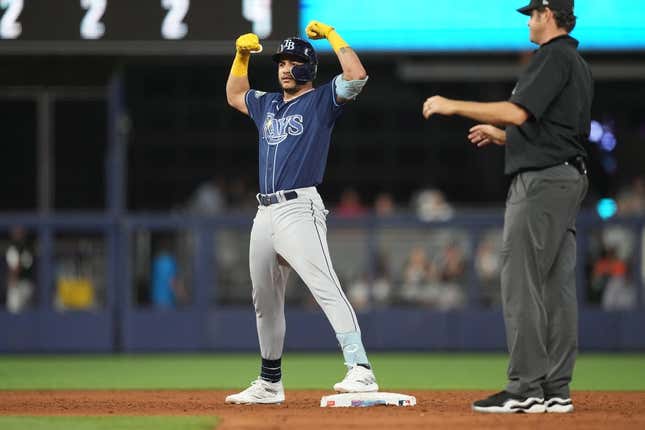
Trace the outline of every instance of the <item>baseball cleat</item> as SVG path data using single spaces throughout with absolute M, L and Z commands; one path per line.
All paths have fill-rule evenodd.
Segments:
M 225 402 L 235 404 L 278 404 L 284 402 L 285 398 L 284 390 L 282 382 L 272 383 L 259 378 L 251 383 L 250 387 L 239 393 L 230 395 L 226 397 Z
M 344 379 L 340 382 L 335 384 L 333 388 L 336 392 L 345 393 L 377 392 L 379 388 L 376 382 L 376 378 L 372 370 L 359 365 L 355 365 L 350 367 Z
M 568 413 L 573 412 L 574 409 L 571 398 L 565 398 L 553 397 L 546 400 L 545 401 L 546 412 L 551 413 Z
M 479 400 L 472 404 L 473 411 L 488 413 L 544 413 L 546 409 L 544 403 L 544 399 L 535 397 L 526 397 L 505 391 L 501 391 L 485 399 Z

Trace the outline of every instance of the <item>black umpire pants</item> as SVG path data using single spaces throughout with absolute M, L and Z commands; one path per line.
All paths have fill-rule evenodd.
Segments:
M 502 252 L 501 291 L 509 358 L 507 391 L 529 397 L 569 397 L 569 387 L 577 353 L 577 307 L 575 277 L 576 252 L 575 221 L 588 186 L 587 177 L 572 166 L 563 164 L 542 170 L 517 174 L 511 184 L 506 205 Z

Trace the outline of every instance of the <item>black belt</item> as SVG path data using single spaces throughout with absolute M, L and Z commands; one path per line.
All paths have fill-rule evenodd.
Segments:
M 568 165 L 570 165 L 574 167 L 578 170 L 581 175 L 587 175 L 587 169 L 584 157 L 580 156 L 576 156 L 568 160 L 563 164 Z
M 273 204 L 279 203 L 281 201 L 288 201 L 294 199 L 298 197 L 297 191 L 288 191 L 283 193 L 284 199 L 280 199 L 278 193 L 268 194 L 258 194 L 257 199 L 260 204 L 264 206 L 269 206 Z
M 570 165 L 577 169 L 581 175 L 587 175 L 587 169 L 585 160 L 583 156 L 577 156 L 569 159 L 563 162 L 558 163 L 551 165 L 540 167 L 536 167 L 534 168 L 530 167 L 526 168 L 522 168 L 515 172 L 514 176 L 521 173 L 535 171 L 539 171 L 553 167 L 563 165 Z

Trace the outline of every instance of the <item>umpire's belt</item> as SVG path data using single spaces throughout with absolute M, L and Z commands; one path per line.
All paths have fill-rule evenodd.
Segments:
M 586 163 L 584 157 L 580 156 L 575 156 L 563 162 L 557 163 L 556 164 L 539 167 L 533 168 L 531 167 L 519 169 L 514 175 L 526 172 L 539 171 L 550 168 L 562 165 L 562 164 L 571 166 L 578 170 L 581 175 L 587 175 L 587 170 Z
M 568 165 L 570 165 L 574 167 L 578 170 L 581 175 L 586 175 L 587 173 L 587 169 L 584 157 L 580 156 L 576 156 L 568 160 L 563 164 Z
M 279 191 L 272 194 L 257 194 L 256 198 L 259 204 L 263 206 L 270 206 L 270 205 L 294 199 L 298 197 L 297 191 Z

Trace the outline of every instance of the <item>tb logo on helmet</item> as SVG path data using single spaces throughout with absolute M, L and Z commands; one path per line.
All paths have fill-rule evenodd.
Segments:
M 293 40 L 288 39 L 283 42 L 282 50 L 289 50 L 291 51 L 295 49 L 295 44 Z

